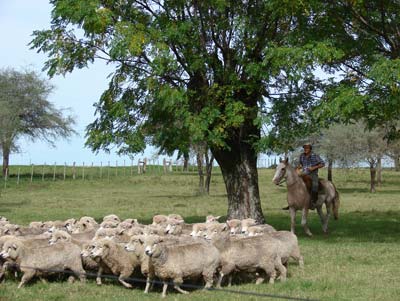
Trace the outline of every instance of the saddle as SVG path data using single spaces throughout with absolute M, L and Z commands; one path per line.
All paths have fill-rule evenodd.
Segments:
M 305 184 L 309 193 L 311 194 L 312 183 L 312 179 L 311 176 L 303 174 L 300 176 Z M 321 192 L 323 190 L 323 186 L 321 182 L 321 179 L 319 179 L 318 192 Z

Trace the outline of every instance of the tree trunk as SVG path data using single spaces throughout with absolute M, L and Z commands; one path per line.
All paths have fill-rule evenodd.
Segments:
M 400 156 L 395 157 L 392 159 L 394 159 L 394 163 L 395 171 L 400 171 Z
M 3 159 L 3 164 L 2 173 L 4 178 L 6 175 L 6 173 L 9 168 L 9 157 L 10 153 L 9 149 L 5 148 L 2 149 Z
M 241 128 L 239 135 L 232 135 L 233 139 L 227 142 L 229 149 L 213 148 L 212 152 L 221 169 L 226 188 L 228 199 L 228 206 L 227 219 L 237 219 L 252 218 L 256 220 L 260 223 L 264 223 L 264 218 L 261 206 L 258 183 L 257 158 L 257 154 L 255 150 L 252 146 L 249 137 L 257 137 L 258 129 L 251 125 L 246 128 Z
M 184 153 L 183 158 L 184 158 L 183 171 L 188 171 L 189 155 L 189 153 Z
M 376 192 L 375 186 L 376 180 L 376 171 L 375 164 L 371 163 L 370 163 L 370 192 Z
M 206 193 L 209 194 L 210 189 L 210 185 L 212 172 L 214 157 L 211 153 L 211 157 L 208 156 L 208 150 L 205 155 L 206 159 L 206 177 L 205 186 L 204 188 Z
M 199 177 L 199 193 L 202 194 L 205 192 L 204 189 L 204 179 L 203 162 L 203 153 L 199 150 L 198 150 L 196 155 L 197 161 L 197 165 Z
M 377 181 L 378 187 L 381 187 L 382 183 L 382 159 L 380 156 L 377 160 Z
M 328 181 L 331 181 L 331 183 L 333 178 L 332 175 L 333 161 L 332 159 L 328 159 Z

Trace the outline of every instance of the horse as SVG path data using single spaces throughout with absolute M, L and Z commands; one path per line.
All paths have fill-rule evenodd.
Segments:
M 288 190 L 287 199 L 291 220 L 291 232 L 295 234 L 295 228 L 296 210 L 302 210 L 302 219 L 301 223 L 307 236 L 313 236 L 307 224 L 307 218 L 311 200 L 311 177 L 307 175 L 299 175 L 293 167 L 289 163 L 287 158 L 278 164 L 272 181 L 274 184 L 279 185 L 286 181 L 287 189 Z M 338 212 L 340 203 L 338 191 L 332 182 L 324 179 L 319 179 L 319 184 L 318 199 L 315 206 L 320 218 L 322 225 L 322 230 L 326 235 L 328 232 L 328 223 L 332 210 L 336 221 L 339 217 Z M 325 204 L 326 210 L 326 214 L 325 216 L 322 210 L 322 205 Z

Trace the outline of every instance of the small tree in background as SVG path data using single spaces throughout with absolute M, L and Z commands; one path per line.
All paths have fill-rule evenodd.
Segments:
M 75 120 L 70 116 L 64 116 L 64 112 L 55 108 L 47 99 L 54 88 L 49 82 L 43 79 L 35 71 L 24 71 L 22 72 L 11 69 L 1 69 L 0 74 L 0 146 L 3 158 L 3 176 L 5 175 L 9 166 L 9 158 L 11 153 L 19 150 L 18 139 L 22 137 L 27 137 L 33 141 L 38 140 L 43 140 L 54 146 L 54 141 L 58 138 L 65 138 L 74 133 L 72 126 Z

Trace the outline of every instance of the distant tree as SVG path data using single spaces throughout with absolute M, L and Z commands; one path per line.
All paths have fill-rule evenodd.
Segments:
M 9 158 L 11 153 L 19 150 L 18 139 L 25 136 L 33 141 L 38 140 L 44 140 L 52 146 L 57 138 L 65 138 L 76 132 L 71 128 L 75 120 L 70 116 L 64 116 L 64 112 L 55 108 L 47 99 L 54 87 L 46 80 L 41 78 L 40 75 L 33 71 L 17 71 L 13 69 L 0 69 L 0 144 L 3 160 L 3 175 L 5 175 L 9 165 Z
M 369 130 L 365 124 L 359 121 L 358 123 L 345 125 L 343 124 L 336 124 L 327 129 L 322 131 L 321 138 L 319 142 L 319 149 L 322 154 L 333 161 L 342 166 L 351 166 L 360 162 L 364 162 L 368 163 L 370 170 L 370 191 L 373 192 L 375 191 L 376 178 L 377 172 L 380 173 L 380 162 L 387 148 L 387 144 L 384 138 L 384 131 L 381 129 L 377 129 Z

